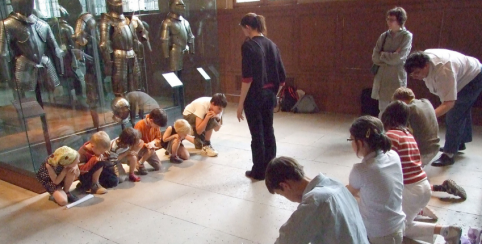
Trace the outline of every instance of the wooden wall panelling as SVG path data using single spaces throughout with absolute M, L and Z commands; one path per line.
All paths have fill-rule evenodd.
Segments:
M 300 71 L 318 71 L 324 75 L 325 75 L 334 70 L 335 66 L 335 62 L 334 62 L 336 51 L 335 53 L 336 22 L 337 18 L 336 14 L 331 14 L 329 15 L 305 15 L 299 18 L 300 20 L 300 37 L 299 35 L 300 43 L 298 50 L 298 56 L 297 58 Z
M 461 1 L 444 0 L 419 2 L 415 0 L 394 1 L 360 0 L 358 1 L 338 1 L 282 6 L 269 6 L 238 8 L 218 11 L 218 15 L 231 23 L 220 25 L 229 27 L 220 31 L 228 31 L 230 36 L 225 35 L 219 38 L 229 38 L 229 48 L 223 47 L 220 40 L 220 49 L 226 54 L 220 55 L 228 65 L 221 69 L 226 80 L 234 81 L 236 76 L 241 74 L 241 58 L 240 49 L 243 39 L 241 30 L 236 28 L 242 16 L 248 12 L 255 12 L 266 17 L 268 26 L 269 36 L 280 48 L 288 76 L 293 77 L 298 88 L 303 89 L 313 95 L 318 106 L 323 111 L 360 114 L 360 95 L 363 88 L 372 87 L 373 77 L 368 71 L 371 64 L 371 54 L 377 38 L 387 29 L 385 18 L 386 11 L 396 6 L 403 6 L 408 12 L 407 29 L 414 34 L 412 51 L 430 48 L 449 48 L 482 59 L 482 46 L 475 41 L 482 38 L 482 32 L 478 26 L 482 21 L 479 13 L 482 6 L 482 1 L 459 0 Z M 419 98 L 427 97 L 436 107 L 439 103 L 439 99 L 428 91 L 423 82 L 409 79 L 408 84 Z M 236 96 L 239 92 L 234 91 Z

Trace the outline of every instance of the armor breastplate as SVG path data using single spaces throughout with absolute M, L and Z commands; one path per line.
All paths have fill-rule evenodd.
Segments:
M 60 35 L 60 40 L 62 47 L 62 48 L 65 52 L 65 49 L 63 49 L 63 45 L 64 47 L 65 45 L 66 49 L 71 49 L 74 47 L 74 43 L 72 39 L 72 35 L 74 34 L 74 30 L 73 29 L 67 22 L 63 21 L 59 23 Z
M 6 31 L 8 34 L 9 40 L 13 45 L 14 52 L 17 54 L 21 54 L 29 60 L 39 65 L 47 49 L 46 45 L 48 33 L 48 24 L 32 15 L 28 18 L 19 18 L 16 14 L 11 14 L 4 22 Z
M 182 50 L 182 51 L 186 49 L 188 37 L 188 34 L 185 26 L 184 23 L 185 20 L 181 17 L 181 19 L 179 20 L 174 18 L 170 18 L 170 40 L 172 47 L 178 49 Z
M 129 25 L 128 20 L 125 19 L 121 20 L 113 21 L 111 27 L 113 31 L 111 38 L 112 44 L 112 49 L 115 50 L 123 50 L 127 51 L 129 50 L 133 50 L 134 46 L 134 37 Z

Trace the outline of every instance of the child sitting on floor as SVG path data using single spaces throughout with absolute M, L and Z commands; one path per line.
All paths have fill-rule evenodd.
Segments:
M 396 152 L 390 150 L 391 146 L 390 140 L 385 134 L 381 121 L 377 118 L 370 116 L 362 116 L 355 120 L 351 126 L 350 130 L 350 139 L 352 148 L 358 157 L 363 157 L 362 162 L 354 165 L 350 173 L 348 189 L 354 196 L 360 196 L 360 201 L 359 208 L 366 228 L 370 244 L 384 244 L 388 243 L 397 244 L 402 244 L 405 216 L 402 207 L 403 178 L 400 159 Z
M 120 136 L 112 140 L 109 153 L 109 161 L 113 164 L 118 168 L 118 172 L 124 172 L 121 163 L 126 162 L 129 166 L 129 173 L 128 177 L 130 181 L 137 182 L 141 180 L 141 178 L 135 175 L 134 171 L 138 162 L 137 156 L 138 152 L 144 145 L 144 143 L 141 139 L 141 135 L 139 131 L 131 127 L 125 129 L 121 132 Z M 119 182 L 124 182 L 124 176 L 118 174 Z
M 79 199 L 70 192 L 70 187 L 73 181 L 78 177 L 80 172 L 78 166 L 79 160 L 79 156 L 78 152 L 71 148 L 66 146 L 64 146 L 57 149 L 53 154 L 49 156 L 41 166 L 39 170 L 36 174 L 37 178 L 58 205 L 63 206 L 69 203 L 75 202 Z
M 190 135 L 191 131 L 190 123 L 183 119 L 180 119 L 175 121 L 174 125 L 167 128 L 163 135 L 161 143 L 162 147 L 165 148 L 166 152 L 170 154 L 170 162 L 175 163 L 181 163 L 185 160 L 189 159 L 190 155 L 188 151 L 181 142 L 185 139 L 189 141 L 194 144 L 194 137 Z

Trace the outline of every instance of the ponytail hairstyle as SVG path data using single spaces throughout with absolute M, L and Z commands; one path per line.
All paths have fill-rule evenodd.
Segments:
M 355 120 L 352 124 L 350 128 L 350 132 L 353 137 L 356 141 L 361 141 L 367 145 L 370 149 L 374 151 L 381 150 L 385 153 L 391 149 L 391 143 L 390 139 L 386 135 L 383 126 L 382 122 L 377 118 L 372 116 L 361 116 Z M 359 149 L 357 145 L 357 156 Z
M 406 134 L 408 131 L 408 124 L 410 109 L 404 102 L 398 100 L 391 102 L 382 115 L 381 119 L 383 123 L 385 130 L 389 130 L 394 129 L 404 131 Z
M 251 27 L 252 29 L 256 30 L 261 33 L 265 36 L 267 36 L 267 28 L 266 26 L 265 17 L 261 15 L 258 15 L 254 13 L 247 13 L 241 20 L 240 25 L 244 27 L 247 26 Z

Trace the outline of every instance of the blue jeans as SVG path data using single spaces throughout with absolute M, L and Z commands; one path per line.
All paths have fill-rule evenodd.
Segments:
M 460 91 L 457 94 L 457 99 L 454 106 L 446 115 L 446 132 L 444 148 L 444 152 L 449 153 L 457 153 L 460 144 L 472 141 L 472 122 L 471 109 L 482 91 L 482 71 Z

